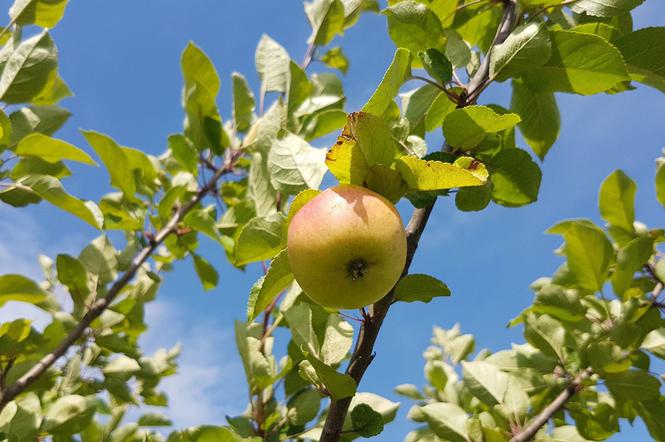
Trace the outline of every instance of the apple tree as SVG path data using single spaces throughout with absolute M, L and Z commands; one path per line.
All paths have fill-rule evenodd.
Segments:
M 587 95 L 624 92 L 644 84 L 665 92 L 665 27 L 634 30 L 630 13 L 642 0 L 388 0 L 313 0 L 304 4 L 311 31 L 302 61 L 296 62 L 283 46 L 267 35 L 258 42 L 255 57 L 261 87 L 254 91 L 240 72 L 231 77 L 232 108 L 224 119 L 217 103 L 222 81 L 202 48 L 191 42 L 181 54 L 183 128 L 166 139 L 164 154 L 153 156 L 93 130 L 82 131 L 89 146 L 84 149 L 54 136 L 71 115 L 57 103 L 72 92 L 58 73 L 58 52 L 49 32 L 64 15 L 68 0 L 16 0 L 0 33 L 0 202 L 19 209 L 30 204 L 50 204 L 100 231 L 78 255 L 40 256 L 43 281 L 18 274 L 0 275 L 0 303 L 25 302 L 49 314 L 52 322 L 40 329 L 27 317 L 0 324 L 0 439 L 12 441 L 210 441 L 347 440 L 378 435 L 394 418 L 399 404 L 362 389 L 363 374 L 375 358 L 374 347 L 394 303 L 443 303 L 452 292 L 445 283 L 410 266 L 437 199 L 452 198 L 460 211 L 481 211 L 491 203 L 516 208 L 537 201 L 541 177 L 540 163 L 559 136 L 560 122 L 555 93 Z M 660 391 L 662 378 L 650 371 L 651 359 L 665 357 L 665 328 L 659 296 L 665 281 L 665 265 L 656 246 L 665 239 L 662 229 L 650 229 L 634 220 L 635 183 L 619 170 L 602 184 L 599 205 L 605 229 L 586 220 L 568 220 L 553 226 L 549 233 L 563 236 L 565 262 L 552 277 L 534 282 L 535 301 L 510 323 L 523 328 L 525 343 L 506 351 L 474 353 L 473 336 L 436 328 L 432 346 L 425 352 L 428 386 L 399 385 L 396 392 L 416 401 L 408 416 L 420 426 L 407 437 L 409 441 L 605 440 L 618 430 L 618 419 L 642 419 L 655 440 L 665 440 L 665 398 Z M 217 288 L 219 273 L 198 247 L 205 240 L 220 246 L 235 267 L 264 265 L 265 272 L 248 293 L 247 314 L 233 325 L 248 387 L 247 410 L 216 424 L 165 432 L 171 422 L 162 413 L 127 413 L 136 407 L 169 405 L 159 381 L 177 372 L 178 347 L 146 356 L 137 343 L 147 328 L 143 315 L 176 262 L 191 261 L 205 289 Z M 376 195 L 396 215 L 391 205 L 406 199 L 413 208 L 405 228 L 377 248 L 405 241 L 404 253 L 391 255 L 396 271 L 389 281 L 351 289 L 312 275 L 337 252 L 335 242 L 320 250 L 322 260 L 294 260 L 288 247 L 298 224 L 324 237 L 345 224 L 328 222 L 315 203 L 329 193 L 318 190 L 327 172 L 356 195 L 349 201 L 354 216 L 364 217 L 380 239 L 390 230 L 361 195 Z M 371 13 L 382 13 L 396 50 L 373 94 L 361 109 L 345 109 L 344 81 L 354 81 L 344 51 L 332 41 Z M 83 201 L 65 190 L 70 161 L 105 167 L 112 190 L 98 201 Z M 511 103 L 477 104 L 483 92 L 498 82 L 512 87 Z M 373 262 L 360 255 L 341 268 L 365 283 Z M 656 182 L 660 202 L 665 204 L 665 166 L 659 164 Z M 443 131 L 444 146 L 427 146 L 427 133 Z M 339 295 L 339 302 L 314 296 L 322 288 Z M 337 138 L 330 146 L 314 147 L 325 136 Z M 518 128 L 530 150 L 517 146 Z M 276 329 L 286 330 L 287 341 L 276 340 Z M 361 305 L 359 313 L 338 310 Z

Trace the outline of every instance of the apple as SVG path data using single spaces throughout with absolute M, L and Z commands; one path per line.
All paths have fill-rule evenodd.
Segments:
M 406 237 L 403 223 L 398 212 L 391 202 L 382 196 L 363 187 L 343 183 L 325 190 L 305 204 L 293 217 L 288 227 L 287 244 L 289 263 L 296 280 L 307 296 L 317 303 L 325 307 L 340 309 L 356 309 L 373 303 L 384 297 L 400 278 L 406 260 Z

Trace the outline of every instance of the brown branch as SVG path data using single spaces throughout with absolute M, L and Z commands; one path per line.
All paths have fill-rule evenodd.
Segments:
M 7 387 L 0 399 L 0 411 L 14 398 L 42 376 L 58 359 L 64 355 L 75 342 L 81 338 L 92 322 L 106 310 L 126 285 L 132 280 L 136 273 L 164 240 L 171 234 L 177 231 L 178 225 L 187 213 L 191 210 L 207 195 L 215 188 L 217 180 L 227 173 L 231 172 L 240 154 L 240 150 L 234 150 L 223 167 L 219 168 L 207 184 L 203 186 L 189 202 L 177 209 L 169 220 L 155 236 L 153 241 L 138 254 L 133 260 L 130 266 L 113 284 L 105 296 L 93 303 L 88 311 L 80 320 L 76 327 L 67 335 L 56 349 L 46 355 L 16 381 Z
M 533 439 L 535 435 L 552 417 L 556 413 L 563 408 L 568 401 L 578 392 L 582 389 L 583 382 L 591 376 L 592 372 L 590 369 L 586 369 L 575 378 L 558 396 L 533 419 L 529 425 L 511 438 L 509 442 L 527 442 Z
M 386 296 L 369 308 L 369 320 L 361 326 L 353 353 L 346 371 L 355 381 L 358 386 L 366 370 L 374 359 L 374 348 L 380 329 L 394 298 L 394 287 Z M 328 412 L 321 436 L 320 442 L 335 442 L 339 441 L 344 421 L 351 402 L 351 397 L 338 400 L 331 399 Z M 410 266 L 416 251 L 420 239 L 433 208 L 434 203 L 427 207 L 415 210 L 406 228 L 407 240 L 407 257 L 402 276 L 408 274 Z M 515 26 L 517 17 L 515 0 L 502 0 L 504 11 L 493 44 L 494 45 L 502 43 Z M 484 62 L 470 81 L 469 90 L 472 94 L 482 85 L 489 83 L 489 52 Z M 463 98 L 457 107 L 463 107 L 473 103 L 473 99 Z
M 309 66 L 313 60 L 317 47 L 314 43 L 310 43 L 307 48 L 304 58 L 300 65 L 301 69 L 306 70 Z

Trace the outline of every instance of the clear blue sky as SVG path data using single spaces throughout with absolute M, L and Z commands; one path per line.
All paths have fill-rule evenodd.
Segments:
M 562 218 L 587 217 L 597 221 L 596 192 L 603 177 L 620 167 L 638 183 L 637 218 L 651 225 L 664 225 L 663 208 L 656 204 L 653 186 L 654 160 L 665 145 L 665 95 L 641 86 L 637 90 L 615 96 L 584 97 L 561 95 L 562 135 L 542 165 L 544 175 L 539 201 L 525 208 L 509 209 L 494 205 L 481 213 L 463 214 L 455 210 L 452 200 L 440 200 L 421 242 L 411 271 L 436 275 L 451 287 L 454 296 L 429 304 L 394 305 L 379 340 L 376 357 L 360 388 L 398 400 L 391 387 L 401 383 L 424 383 L 422 351 L 427 347 L 433 324 L 447 328 L 460 321 L 463 331 L 476 334 L 478 347 L 499 350 L 522 340 L 520 330 L 506 330 L 505 324 L 531 302 L 530 281 L 551 274 L 562 261 L 552 253 L 561 241 L 542 232 Z M 62 103 L 75 114 L 59 136 L 89 150 L 77 129 L 94 129 L 111 135 L 121 143 L 155 154 L 163 152 L 168 134 L 182 130 L 180 53 L 190 39 L 196 42 L 214 60 L 223 82 L 220 106 L 226 116 L 230 105 L 230 72 L 243 72 L 256 89 L 258 79 L 254 69 L 254 50 L 261 35 L 267 33 L 285 47 L 296 61 L 302 58 L 309 29 L 300 0 L 188 0 L 72 0 L 65 18 L 53 32 L 61 54 L 61 73 L 76 95 Z M 256 264 L 243 273 L 226 264 L 222 251 L 206 242 L 203 254 L 219 266 L 220 284 L 215 291 L 203 293 L 189 261 L 177 266 L 162 288 L 157 302 L 147 306 L 151 329 L 144 343 L 150 350 L 182 341 L 185 346 L 179 375 L 166 381 L 171 396 L 172 415 L 178 424 L 223 423 L 224 415 L 241 412 L 246 403 L 246 388 L 238 378 L 243 376 L 233 341 L 232 320 L 244 318 L 247 292 L 261 270 Z M 5 270 L 35 272 L 37 253 L 77 252 L 96 232 L 64 213 L 43 205 L 19 211 L 0 209 L 0 266 Z M 349 111 L 357 110 L 369 97 L 391 59 L 394 48 L 385 31 L 385 19 L 379 15 L 367 15 L 336 44 L 342 44 L 352 63 L 345 85 Z M 109 191 L 108 177 L 98 169 L 74 166 L 76 176 L 65 181 L 68 190 L 79 197 L 94 199 Z M 649 0 L 635 11 L 636 27 L 665 25 L 665 2 Z M 400 441 L 414 425 L 403 417 L 411 404 L 405 401 L 397 419 L 379 439 Z M 508 105 L 509 93 L 505 85 L 493 85 L 480 101 Z M 629 431 L 629 424 L 622 423 L 623 434 L 614 440 L 648 440 L 643 429 Z M 406 218 L 410 210 L 406 204 L 400 208 Z M 17 253 L 9 249 L 16 243 L 23 249 Z M 434 136 L 431 146 L 441 145 Z M 10 2 L 1 1 L 5 11 Z

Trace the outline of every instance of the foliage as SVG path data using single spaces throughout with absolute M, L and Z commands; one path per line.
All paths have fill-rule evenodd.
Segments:
M 26 318 L 0 325 L 0 436 L 8 440 L 161 441 L 349 440 L 377 435 L 395 417 L 399 404 L 362 390 L 360 381 L 373 356 L 373 344 L 392 302 L 444 302 L 450 288 L 431 275 L 407 274 L 418 240 L 437 197 L 454 197 L 459 210 L 481 211 L 492 202 L 514 208 L 537 201 L 541 178 L 540 164 L 516 143 L 516 127 L 535 155 L 542 161 L 561 131 L 555 93 L 591 94 L 624 92 L 637 81 L 663 91 L 662 27 L 633 31 L 630 12 L 641 0 L 578 1 L 555 4 L 538 0 L 436 1 L 390 0 L 384 11 L 388 34 L 398 48 L 371 98 L 361 109 L 347 115 L 342 80 L 331 72 L 308 73 L 313 60 L 353 77 L 349 61 L 335 41 L 365 13 L 380 11 L 377 0 L 314 0 L 304 5 L 312 29 L 303 63 L 295 62 L 284 47 L 266 34 L 258 43 L 255 58 L 260 87 L 254 92 L 242 73 L 232 73 L 232 108 L 225 122 L 216 103 L 222 85 L 214 65 L 201 48 L 190 42 L 181 55 L 183 128 L 167 138 L 167 150 L 156 158 L 92 130 L 83 131 L 88 151 L 53 136 L 71 115 L 57 103 L 72 93 L 58 73 L 57 50 L 49 32 L 63 16 L 68 0 L 16 0 L 10 10 L 10 24 L 0 31 L 0 98 L 6 106 L 0 112 L 0 202 L 16 208 L 46 202 L 101 231 L 78 255 L 42 256 L 43 282 L 15 274 L 0 275 L 0 303 L 27 302 L 51 315 L 51 323 L 39 330 Z M 536 299 L 512 324 L 523 324 L 526 343 L 500 353 L 479 352 L 473 360 L 474 337 L 435 328 L 435 346 L 427 350 L 425 372 L 429 385 L 422 390 L 405 384 L 396 391 L 419 402 L 409 416 L 428 425 L 410 434 L 409 441 L 524 439 L 558 395 L 566 394 L 564 403 L 535 428 L 539 440 L 603 440 L 618 430 L 618 419 L 643 419 L 655 439 L 665 440 L 660 379 L 649 373 L 650 358 L 665 355 L 659 296 L 665 272 L 656 250 L 664 231 L 645 227 L 634 220 L 634 183 L 619 170 L 604 182 L 600 198 L 600 213 L 608 224 L 605 230 L 586 220 L 563 221 L 549 231 L 564 237 L 566 262 L 552 278 L 535 282 Z M 219 272 L 198 250 L 204 240 L 222 247 L 237 268 L 272 261 L 248 295 L 247 319 L 235 323 L 236 345 L 244 368 L 249 394 L 247 411 L 221 425 L 190 428 L 165 434 L 153 428 L 172 425 L 165 416 L 147 412 L 131 423 L 126 412 L 137 405 L 167 406 L 167 397 L 159 389 L 160 380 L 177 372 L 178 347 L 146 356 L 136 343 L 145 330 L 144 311 L 157 294 L 161 279 L 176 261 L 191 260 L 205 290 L 217 287 Z M 396 202 L 406 197 L 416 209 L 407 230 L 410 254 L 402 281 L 358 319 L 362 330 L 352 351 L 355 328 L 340 314 L 312 303 L 294 281 L 285 251 L 287 226 L 296 211 L 314 196 L 328 170 L 341 182 L 365 186 Z M 97 201 L 84 201 L 67 192 L 63 181 L 72 174 L 68 162 L 105 168 L 113 191 Z M 494 82 L 511 81 L 511 107 L 476 104 L 480 94 Z M 447 142 L 441 151 L 427 147 L 427 133 L 441 130 Z M 657 172 L 657 197 L 665 202 L 664 158 Z M 339 136 L 331 148 L 312 145 L 331 133 Z M 280 326 L 289 338 L 279 346 L 273 332 Z M 609 301 L 602 293 L 611 286 L 616 298 Z M 412 80 L 424 82 L 405 92 Z
M 663 357 L 665 322 L 661 314 L 665 306 L 661 301 L 663 260 L 657 246 L 665 240 L 663 228 L 649 228 L 635 220 L 634 207 L 635 183 L 618 169 L 603 182 L 599 197 L 600 214 L 607 223 L 604 229 L 587 220 L 568 220 L 557 224 L 548 231 L 563 236 L 564 244 L 559 252 L 566 260 L 552 277 L 538 279 L 530 286 L 535 293 L 534 302 L 509 324 L 522 327 L 525 342 L 497 352 L 482 349 L 473 356 L 473 336 L 460 334 L 459 325 L 448 331 L 435 326 L 431 346 L 424 352 L 426 385 L 422 390 L 413 385 L 399 385 L 396 392 L 419 403 L 409 410 L 410 419 L 425 425 L 409 434 L 407 441 L 462 440 L 508 440 L 515 435 L 525 434 L 538 414 L 552 419 L 553 427 L 533 428 L 536 441 L 567 440 L 604 440 L 619 431 L 619 421 L 642 418 L 654 440 L 665 440 L 661 422 L 664 397 L 661 391 L 662 376 L 653 372 L 651 359 Z M 557 397 L 567 399 L 557 409 L 547 409 Z M 610 299 L 606 294 L 610 288 L 614 293 Z

